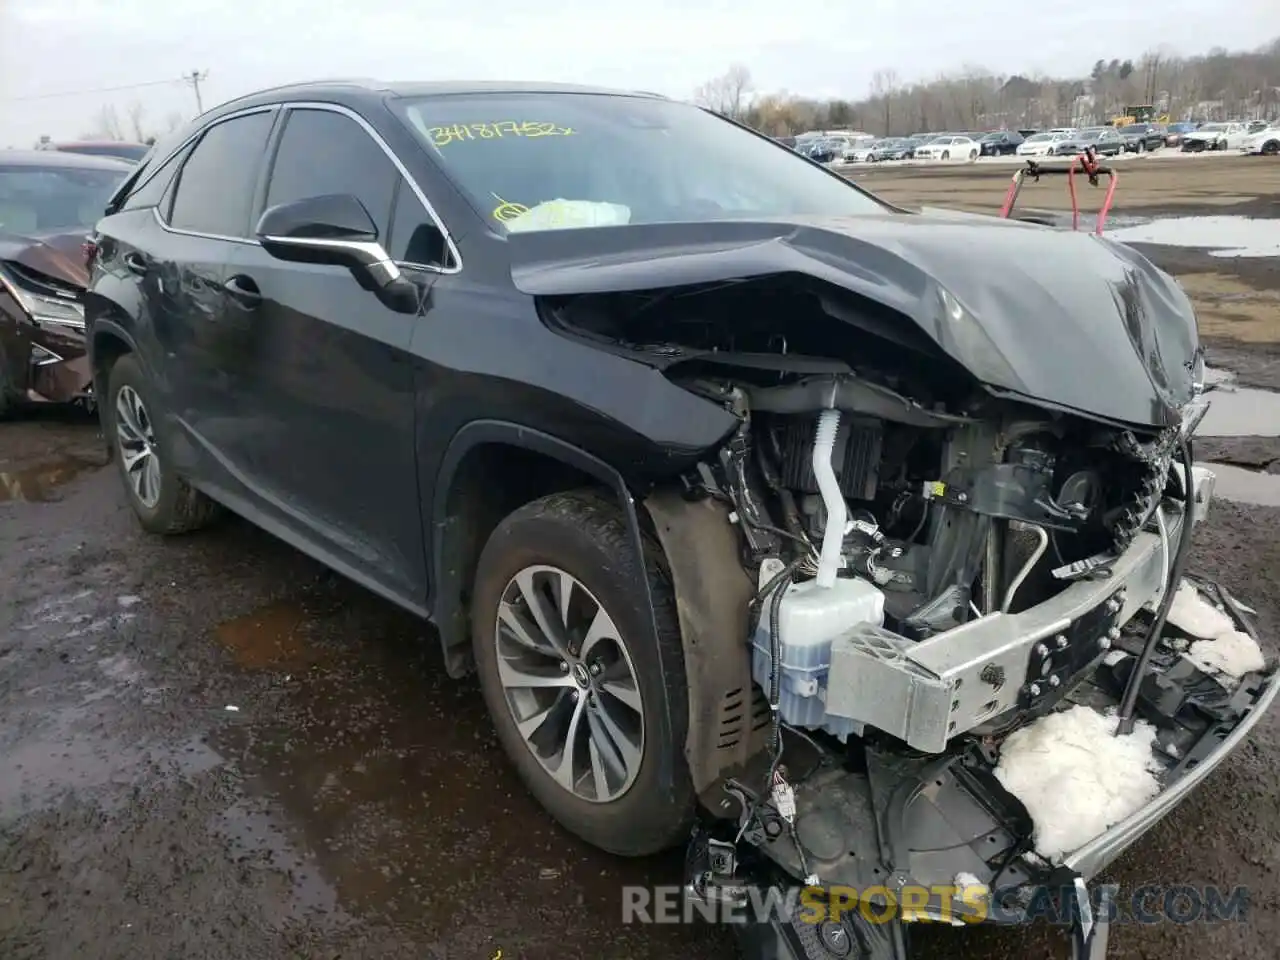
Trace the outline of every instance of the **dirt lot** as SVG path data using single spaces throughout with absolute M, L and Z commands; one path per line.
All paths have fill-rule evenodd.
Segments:
M 73 414 L 49 414 L 0 426 L 0 950 L 2 960 L 220 960 L 436 958 L 733 958 L 732 939 L 720 928 L 622 926 L 620 885 L 678 883 L 680 855 L 626 863 L 597 854 L 555 829 L 526 796 L 497 749 L 474 684 L 447 681 L 428 628 L 234 518 L 198 536 L 162 541 L 142 535 L 127 512 L 92 422 Z M 1126 887 L 1152 882 L 1249 886 L 1252 905 L 1244 924 L 1124 927 L 1112 935 L 1114 957 L 1203 956 L 1271 958 L 1280 937 L 1280 743 L 1275 716 L 1195 796 L 1124 857 L 1114 875 Z M 1172 246 L 1143 248 L 1185 279 L 1215 339 L 1215 359 L 1255 383 L 1275 387 L 1280 328 L 1280 264 L 1275 260 L 1226 260 Z M 1280 163 L 1243 160 L 1133 161 L 1125 170 L 1117 216 L 1246 212 L 1280 217 Z M 1193 565 L 1253 603 L 1268 638 L 1280 631 L 1280 509 L 1219 501 L 1199 537 Z M 933 203 L 988 210 L 997 204 L 1010 170 L 871 170 L 858 180 L 903 204 Z M 983 958 L 1067 955 L 1056 931 L 926 930 L 917 939 L 921 956 Z M 1255 469 L 1280 461 L 1274 439 L 1224 436 L 1202 443 L 1203 455 Z M 1026 203 L 1051 210 L 1063 200 L 1041 185 Z

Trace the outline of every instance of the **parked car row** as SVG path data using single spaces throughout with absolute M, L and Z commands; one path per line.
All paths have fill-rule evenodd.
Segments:
M 777 138 L 814 160 L 823 163 L 858 163 L 911 159 L 946 161 L 971 161 L 983 157 L 1015 156 L 1029 158 L 1073 156 L 1092 146 L 1100 156 L 1113 157 L 1125 153 L 1142 154 L 1168 147 L 1190 152 L 1205 150 L 1242 150 L 1269 155 L 1280 154 L 1280 122 L 1243 122 L 1173 123 L 1136 122 L 1124 126 L 1058 127 L 1045 130 L 950 131 L 901 137 L 878 138 L 857 131 L 814 132 L 794 138 Z

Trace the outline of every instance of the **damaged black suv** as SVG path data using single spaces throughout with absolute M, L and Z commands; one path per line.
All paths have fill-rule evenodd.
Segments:
M 1177 590 L 1192 529 L 1212 497 L 1213 474 L 1191 465 L 1190 437 L 1207 404 L 1193 309 L 1178 285 L 1136 252 L 1103 238 L 993 218 L 898 210 L 770 139 L 696 107 L 649 95 L 555 86 L 335 83 L 280 87 L 220 106 L 162 145 L 119 190 L 97 228 L 86 312 L 96 395 L 129 502 L 145 529 L 170 535 L 200 528 L 225 506 L 437 626 L 449 674 L 476 673 L 502 743 L 534 795 L 567 828 L 606 850 L 637 856 L 690 840 L 690 896 L 736 903 L 750 884 L 850 887 L 965 882 L 1017 889 L 1091 877 L 1173 806 L 1244 737 L 1276 692 L 1269 670 L 1251 662 L 1228 678 L 1190 664 L 1167 643 L 1176 595 L 1250 631 L 1235 599 L 1218 593 L 1219 608 Z M 1010 745 L 1029 726 L 1075 709 L 1114 716 L 1120 735 L 1151 738 L 1151 795 L 1049 851 L 1032 797 L 1017 797 Z M 855 911 L 822 935 L 833 956 L 854 937 L 869 955 L 900 955 L 904 939 L 865 926 Z M 776 923 L 772 955 L 816 957 L 813 935 Z

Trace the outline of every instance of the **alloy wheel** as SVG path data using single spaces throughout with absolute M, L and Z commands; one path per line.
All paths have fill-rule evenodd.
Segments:
M 551 779 L 579 799 L 600 804 L 618 799 L 635 783 L 644 753 L 644 713 L 635 668 L 615 623 L 600 601 L 576 577 L 554 566 L 534 565 L 519 571 L 504 588 L 495 625 L 498 673 L 504 697 L 522 739 Z
M 160 499 L 161 476 L 159 459 L 153 425 L 143 402 L 136 390 L 129 386 L 123 386 L 117 393 L 115 409 L 116 440 L 126 479 L 138 500 L 149 509 L 154 508 Z

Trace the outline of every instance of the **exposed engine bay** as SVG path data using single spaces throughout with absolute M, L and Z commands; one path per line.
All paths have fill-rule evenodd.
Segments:
M 1038 854 L 1033 815 L 1000 780 L 1001 743 L 1039 719 L 1075 708 L 1117 715 L 1126 735 L 1138 722 L 1152 737 L 1152 790 L 1168 790 L 1213 743 L 1212 728 L 1242 716 L 1255 685 L 1194 668 L 1163 638 L 1173 591 L 1181 576 L 1199 499 L 1207 504 L 1212 481 L 1192 469 L 1189 437 L 1206 408 L 1202 397 L 1187 405 L 1177 426 L 1156 430 L 1103 421 L 988 389 L 926 337 L 865 301 L 843 299 L 808 278 L 795 277 L 639 294 L 582 296 L 555 306 L 551 323 L 602 348 L 643 357 L 673 381 L 737 414 L 740 426 L 716 456 L 684 478 L 685 498 L 723 503 L 738 534 L 739 560 L 756 586 L 747 635 L 752 677 L 773 724 L 766 752 L 722 785 L 736 812 L 736 830 L 706 829 L 690 848 L 691 895 L 706 901 L 737 902 L 746 883 L 938 887 L 964 877 L 989 889 L 1048 884 L 1054 876 L 1078 893 L 1105 857 Z M 853 924 L 840 935 L 873 956 L 901 956 L 906 946 Z M 812 932 L 778 956 L 852 956 L 813 945 Z M 1252 629 L 1226 591 L 1215 595 L 1239 632 Z M 916 918 L 950 916 L 949 905 L 930 900 Z M 815 315 L 788 326 L 775 317 Z M 796 328 L 794 341 L 775 331 Z

